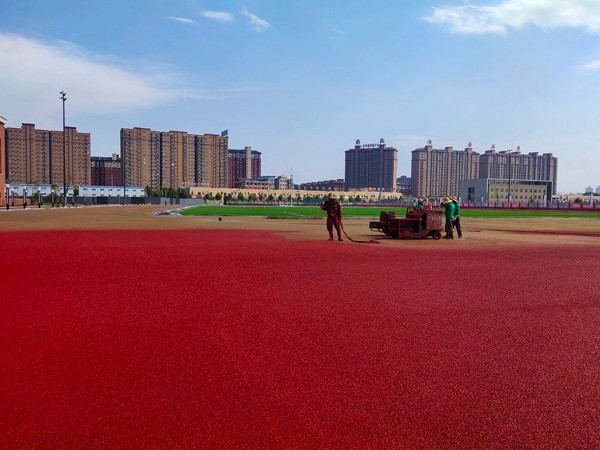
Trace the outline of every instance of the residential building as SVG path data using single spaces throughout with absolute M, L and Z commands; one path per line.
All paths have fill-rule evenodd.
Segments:
M 121 160 L 124 167 L 124 185 L 131 186 L 140 186 L 144 187 L 148 186 L 154 189 L 160 189 L 164 186 L 161 185 L 161 133 L 157 131 L 153 131 L 147 128 L 136 128 L 130 129 L 121 129 Z
M 161 188 L 171 187 L 172 188 L 191 187 L 196 185 L 196 136 L 180 131 L 160 132 L 161 176 Z
M 196 135 L 196 186 L 215 187 L 227 187 L 228 131 L 226 130 L 219 135 L 213 134 Z
M 397 192 L 401 193 L 404 196 L 410 196 L 411 194 L 411 178 L 404 175 L 400 176 L 397 180 Z
M 36 130 L 34 124 L 27 124 L 23 123 L 21 128 L 6 128 L 6 139 L 7 177 L 11 182 L 33 184 L 66 184 L 75 185 L 90 184 L 91 178 L 90 158 L 91 154 L 91 141 L 90 134 L 78 132 L 75 127 L 65 127 L 64 133 L 60 131 Z
M 451 146 L 443 149 L 434 149 L 430 139 L 425 147 L 412 150 L 411 175 L 411 196 L 436 196 L 457 195 L 459 187 L 459 181 L 466 179 L 475 179 L 479 177 L 479 153 L 474 152 L 470 143 L 463 151 L 454 150 Z
M 129 186 L 148 186 L 154 189 L 173 188 L 187 188 L 195 186 L 214 187 L 226 187 L 228 138 L 227 130 L 219 135 L 213 134 L 195 135 L 180 131 L 161 132 L 143 128 L 124 129 L 121 132 L 121 156 L 125 169 L 125 184 Z
M 345 181 L 346 189 L 381 190 L 389 192 L 396 192 L 397 168 L 397 150 L 392 147 L 386 147 L 383 137 L 378 144 L 365 144 L 361 145 L 360 140 L 356 140 L 355 147 L 345 152 Z
M 527 180 L 548 181 L 552 182 L 552 194 L 556 194 L 557 188 L 557 175 L 558 163 L 557 158 L 550 153 L 546 153 L 540 154 L 536 152 L 531 152 L 527 154 L 522 154 L 519 147 L 515 150 L 508 150 L 496 152 L 493 145 L 492 149 L 485 151 L 480 158 L 480 178 L 506 178 Z
M 6 188 L 5 184 L 6 180 L 6 132 L 5 125 L 7 120 L 0 116 L 0 203 L 8 202 L 8 199 L 6 197 Z
M 312 182 L 304 183 L 300 184 L 300 190 L 319 191 L 325 191 L 329 192 L 336 191 L 345 191 L 345 183 L 344 179 L 336 179 L 334 180 L 328 180 Z
M 255 179 L 261 177 L 261 152 L 253 150 L 250 146 L 247 146 L 243 149 L 228 149 L 227 160 L 227 187 L 233 188 L 237 187 L 241 181 L 248 179 Z
M 95 156 L 91 156 L 91 185 L 96 186 L 123 186 L 123 169 L 120 156 L 114 153 L 111 157 Z

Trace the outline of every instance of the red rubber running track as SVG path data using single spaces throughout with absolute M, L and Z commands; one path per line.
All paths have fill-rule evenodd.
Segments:
M 462 250 L 459 246 L 422 251 L 350 243 L 289 241 L 263 231 L 92 231 L 0 233 L 1 325 L 0 441 L 5 448 L 174 448 L 178 447 L 293 448 L 319 447 L 400 448 L 598 448 L 600 444 L 600 309 L 598 247 L 531 247 L 505 246 L 488 250 Z

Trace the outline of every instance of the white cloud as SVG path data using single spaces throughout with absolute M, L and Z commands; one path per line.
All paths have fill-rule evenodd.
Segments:
M 593 60 L 579 66 L 577 68 L 584 71 L 600 71 L 600 60 Z
M 211 94 L 205 95 L 197 89 L 182 87 L 176 74 L 157 74 L 136 72 L 108 59 L 89 54 L 76 45 L 60 41 L 51 44 L 14 34 L 0 33 L 0 83 L 3 87 L 2 114 L 12 121 L 32 122 L 37 121 L 44 123 L 47 118 L 55 116 L 59 106 L 59 91 L 67 91 L 69 113 L 109 115 L 161 105 L 171 104 L 179 100 L 193 98 L 211 98 Z
M 505 0 L 491 6 L 482 6 L 471 3 L 460 6 L 448 6 L 434 7 L 432 13 L 422 18 L 431 23 L 448 25 L 452 32 L 463 34 L 506 34 L 509 29 L 517 29 L 530 25 L 548 29 L 566 27 L 581 28 L 591 33 L 600 33 L 600 2 L 596 0 Z
M 223 23 L 230 23 L 234 21 L 234 16 L 231 14 L 226 12 L 216 11 L 211 11 L 207 10 L 202 12 L 201 15 L 212 20 Z
M 176 17 L 172 16 L 168 19 L 182 23 L 187 24 L 195 25 L 197 23 L 193 20 L 188 18 Z
M 248 23 L 253 31 L 260 32 L 265 30 L 271 27 L 271 24 L 265 20 L 260 18 L 257 16 L 251 13 L 245 8 L 240 13 L 246 18 Z

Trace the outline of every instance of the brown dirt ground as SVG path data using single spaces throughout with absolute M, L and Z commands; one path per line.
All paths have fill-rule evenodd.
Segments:
M 149 229 L 164 230 L 187 229 L 241 229 L 274 231 L 282 233 L 285 238 L 303 240 L 326 240 L 327 236 L 324 219 L 269 219 L 261 217 L 223 217 L 220 222 L 218 217 L 204 216 L 183 216 L 161 215 L 157 213 L 165 210 L 165 206 L 144 205 L 140 206 L 113 206 L 91 207 L 43 208 L 0 210 L 0 231 L 71 230 Z M 355 240 L 375 240 L 385 246 L 416 248 L 426 249 L 443 247 L 478 248 L 501 245 L 600 245 L 600 220 L 595 218 L 487 219 L 462 218 L 463 239 L 450 241 L 444 240 L 435 241 L 431 239 L 393 240 L 369 229 L 369 219 L 346 218 L 344 224 L 347 234 Z M 346 239 L 345 244 L 353 244 Z

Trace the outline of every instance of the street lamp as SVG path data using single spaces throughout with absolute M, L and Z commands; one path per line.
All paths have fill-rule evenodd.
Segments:
M 511 155 L 512 149 L 509 149 L 508 152 L 508 204 L 509 210 L 511 207 L 511 174 L 512 170 L 511 163 Z
M 63 115 L 63 181 L 64 185 L 63 198 L 63 206 L 67 207 L 66 206 L 67 185 L 66 184 L 66 140 L 65 117 L 65 102 L 67 98 L 65 93 L 67 92 L 61 91 L 62 109 Z

